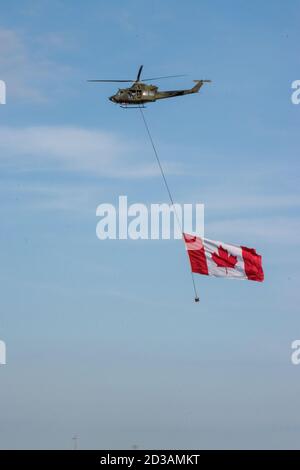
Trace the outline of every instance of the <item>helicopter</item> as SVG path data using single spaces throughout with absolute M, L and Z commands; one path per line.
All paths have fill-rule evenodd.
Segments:
M 194 80 L 195 84 L 192 88 L 180 90 L 160 91 L 157 86 L 144 83 L 150 81 L 168 78 L 181 77 L 184 75 L 176 75 L 160 77 L 141 79 L 141 76 L 143 65 L 141 65 L 135 80 L 88 80 L 88 82 L 114 82 L 133 83 L 129 88 L 120 88 L 116 94 L 109 97 L 109 100 L 116 104 L 120 105 L 123 108 L 143 107 L 145 104 L 157 101 L 157 100 L 171 98 L 184 95 L 197 93 L 205 82 L 210 84 L 211 80 Z

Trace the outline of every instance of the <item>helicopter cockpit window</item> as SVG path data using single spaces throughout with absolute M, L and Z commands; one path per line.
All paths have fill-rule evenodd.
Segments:
M 150 96 L 150 97 L 155 95 L 154 91 L 152 90 L 144 90 L 143 93 L 144 96 Z
M 136 90 L 134 89 L 130 91 L 130 95 L 133 99 L 140 98 L 142 94 L 142 91 L 140 90 Z

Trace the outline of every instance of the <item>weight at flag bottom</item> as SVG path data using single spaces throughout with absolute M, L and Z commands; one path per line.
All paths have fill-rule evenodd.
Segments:
M 256 249 L 226 243 L 203 238 L 203 239 L 196 236 L 184 233 L 183 235 L 187 251 L 189 256 L 191 267 L 193 273 L 218 277 L 224 277 L 234 279 L 249 280 L 261 282 L 264 280 L 264 274 L 262 266 L 262 259 L 260 255 L 256 253 Z

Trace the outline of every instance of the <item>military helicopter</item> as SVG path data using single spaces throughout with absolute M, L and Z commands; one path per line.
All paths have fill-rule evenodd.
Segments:
M 144 82 L 168 78 L 181 77 L 184 75 L 176 75 L 160 77 L 141 79 L 141 76 L 143 65 L 141 65 L 135 80 L 87 80 L 90 82 L 121 82 L 134 83 L 128 88 L 119 89 L 117 93 L 108 98 L 115 104 L 119 104 L 123 108 L 132 107 L 146 107 L 143 105 L 162 99 L 170 98 L 190 94 L 197 93 L 204 83 L 208 83 L 212 80 L 194 80 L 195 86 L 189 89 L 164 91 L 159 91 L 158 87 L 154 85 L 149 85 L 142 82 Z

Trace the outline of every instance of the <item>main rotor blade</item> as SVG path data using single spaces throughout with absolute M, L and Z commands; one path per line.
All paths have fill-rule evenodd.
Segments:
M 183 75 L 178 75 L 166 76 L 158 77 L 150 78 L 146 78 L 140 81 L 151 81 L 156 80 L 170 78 L 181 77 L 188 76 L 185 74 Z
M 124 82 L 128 83 L 131 82 L 131 83 L 135 81 L 133 80 L 102 80 L 94 79 L 96 80 L 92 79 L 94 80 L 86 80 L 89 82 Z
M 143 65 L 141 65 L 138 71 L 137 77 L 136 81 L 139 82 L 140 80 L 141 73 L 143 68 Z

